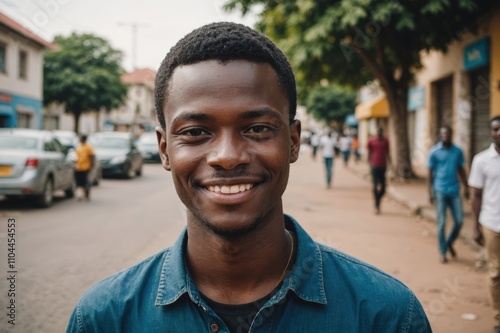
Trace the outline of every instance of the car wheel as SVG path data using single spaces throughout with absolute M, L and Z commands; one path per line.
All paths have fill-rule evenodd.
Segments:
M 124 169 L 124 176 L 126 179 L 130 179 L 134 177 L 135 176 L 135 172 L 130 164 L 127 164 L 125 168 Z
M 53 184 L 51 179 L 47 177 L 47 179 L 44 186 L 43 193 L 39 196 L 37 197 L 36 202 L 40 207 L 46 208 L 51 206 L 53 202 Z
M 73 198 L 76 190 L 76 184 L 74 180 L 73 179 L 71 186 L 64 191 L 67 198 Z

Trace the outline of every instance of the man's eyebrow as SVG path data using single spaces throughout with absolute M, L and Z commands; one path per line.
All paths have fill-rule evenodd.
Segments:
M 179 122 L 193 120 L 214 120 L 214 117 L 210 115 L 202 113 L 190 112 L 186 112 L 173 119 L 172 124 L 173 125 L 174 125 Z
M 266 116 L 270 116 L 282 121 L 282 118 L 280 113 L 272 109 L 268 108 L 262 108 L 264 109 L 252 110 L 244 112 L 241 116 L 242 119 L 251 119 Z

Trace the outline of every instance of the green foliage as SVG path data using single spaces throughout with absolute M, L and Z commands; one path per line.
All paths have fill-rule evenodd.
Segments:
M 477 15 L 493 4 L 495 0 L 427 0 L 423 1 L 407 0 L 396 1 L 388 0 L 228 0 L 224 9 L 231 10 L 238 9 L 244 14 L 254 7 L 263 8 L 256 28 L 275 40 L 288 56 L 297 75 L 299 86 L 306 90 L 314 87 L 322 79 L 358 87 L 373 79 L 379 79 L 384 89 L 400 84 L 406 87 L 412 80 L 411 72 L 421 66 L 419 55 L 421 51 L 432 49 L 446 51 L 448 44 L 459 36 L 465 29 L 473 27 Z M 305 97 L 308 93 L 300 90 L 300 96 Z
M 85 111 L 97 111 L 102 108 L 109 110 L 121 105 L 127 93 L 127 87 L 121 82 L 120 77 L 124 72 L 121 66 L 122 53 L 112 48 L 106 40 L 91 34 L 78 34 L 74 33 L 67 37 L 58 36 L 54 39 L 57 49 L 45 53 L 44 62 L 44 104 L 47 105 L 53 102 L 64 104 L 66 112 L 75 114 L 75 130 L 77 130 L 79 116 Z
M 356 94 L 351 90 L 343 88 L 337 85 L 329 85 L 327 86 L 319 86 L 313 89 L 309 94 L 306 100 L 306 105 L 307 111 L 313 115 L 318 120 L 324 121 L 328 125 L 335 121 L 339 123 L 343 123 L 346 115 L 354 113 L 356 102 Z
M 423 51 L 436 50 L 446 52 L 449 43 L 459 38 L 465 30 L 474 30 L 479 17 L 496 4 L 499 0 L 295 0 L 227 0 L 224 9 L 229 10 L 239 10 L 244 14 L 254 7 L 261 10 L 259 23 L 255 27 L 275 41 L 288 57 L 296 75 L 300 104 L 305 102 L 309 92 L 323 80 L 357 88 L 373 80 L 377 80 L 387 96 L 390 106 L 390 113 L 396 137 L 395 145 L 398 156 L 396 170 L 407 170 L 411 163 L 407 131 L 407 93 L 416 70 L 422 67 L 420 56 Z M 413 174 L 411 170 L 405 174 Z

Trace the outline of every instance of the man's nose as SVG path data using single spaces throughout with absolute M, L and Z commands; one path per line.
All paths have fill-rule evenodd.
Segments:
M 248 151 L 248 142 L 238 133 L 223 133 L 212 142 L 213 146 L 209 148 L 211 150 L 208 154 L 207 163 L 214 168 L 222 168 L 228 170 L 232 169 L 238 166 L 250 163 L 251 159 L 251 155 Z

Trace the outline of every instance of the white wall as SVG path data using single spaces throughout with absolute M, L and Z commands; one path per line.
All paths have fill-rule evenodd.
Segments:
M 0 42 L 6 45 L 6 73 L 0 73 L 0 89 L 10 93 L 42 100 L 43 96 L 43 49 L 36 44 L 3 28 L 0 28 Z M 27 79 L 19 79 L 19 53 L 21 50 L 27 52 Z

